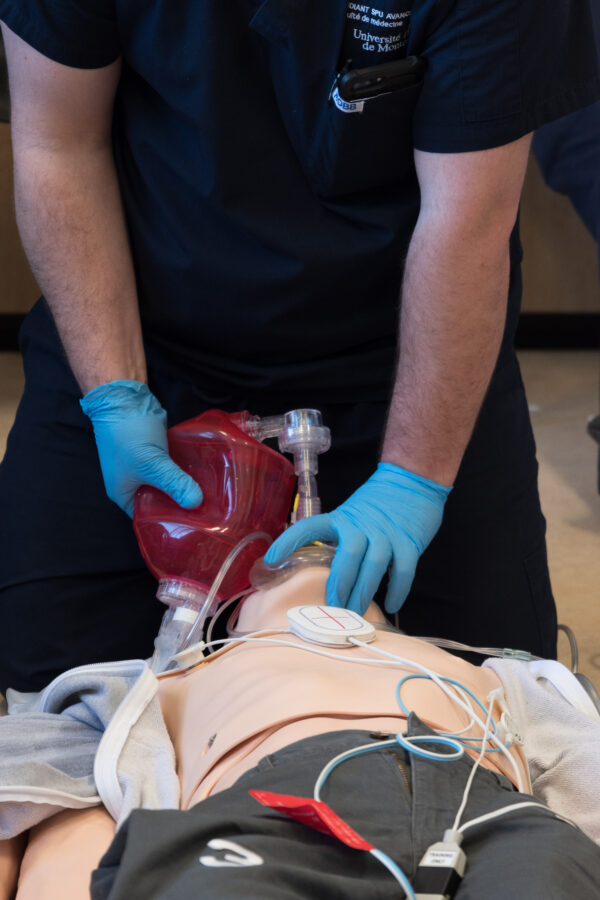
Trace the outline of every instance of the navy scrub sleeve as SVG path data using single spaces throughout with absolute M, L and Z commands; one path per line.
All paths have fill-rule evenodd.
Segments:
M 549 122 L 595 101 L 600 93 L 600 64 L 594 38 L 592 8 L 588 0 L 547 0 L 542 4 L 525 0 L 441 0 L 437 3 L 414 4 L 409 53 L 421 48 L 428 67 L 414 122 L 414 145 L 420 150 L 436 153 L 479 151 L 509 143 Z
M 115 61 L 121 52 L 115 5 L 114 0 L 52 0 L 40 3 L 35 0 L 0 0 L 0 19 L 27 43 L 45 56 L 64 65 L 77 68 L 101 68 Z

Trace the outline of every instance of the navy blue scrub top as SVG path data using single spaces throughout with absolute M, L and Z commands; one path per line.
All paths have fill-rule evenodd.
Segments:
M 0 0 L 0 18 L 34 48 L 55 61 L 78 68 L 100 68 L 123 56 L 123 69 L 114 114 L 114 150 L 131 238 L 145 337 L 175 369 L 210 383 L 258 389 L 318 388 L 329 401 L 381 398 L 390 379 L 394 358 L 402 264 L 419 211 L 419 192 L 413 161 L 414 148 L 441 153 L 483 150 L 511 142 L 542 125 L 600 98 L 600 84 L 588 0 L 376 0 L 378 4 L 325 0 Z M 342 67 L 377 65 L 416 54 L 427 63 L 422 81 L 355 105 L 334 99 L 334 79 Z M 515 324 L 520 290 L 515 268 L 511 282 L 509 323 Z M 519 264 L 518 236 L 510 242 L 514 268 Z

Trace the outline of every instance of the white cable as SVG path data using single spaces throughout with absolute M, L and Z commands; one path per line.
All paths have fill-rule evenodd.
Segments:
M 349 641 L 354 644 L 375 653 L 395 660 L 404 665 L 409 665 L 427 674 L 451 700 L 474 716 L 475 721 L 485 732 L 485 725 L 470 706 L 466 705 L 450 691 L 437 674 L 418 663 L 410 661 L 370 644 L 365 643 L 350 636 Z M 518 765 L 503 743 L 495 734 L 491 733 L 489 738 L 490 742 L 494 743 L 508 760 L 515 774 L 518 788 L 520 792 L 526 793 L 526 787 L 523 782 Z
M 443 737 L 455 738 L 459 738 L 472 729 L 474 725 L 481 725 L 481 721 L 475 712 L 475 710 L 466 690 L 455 684 L 451 684 L 451 690 L 455 691 L 464 701 L 465 703 L 472 712 L 471 718 L 468 724 L 461 730 L 453 732 L 448 732 L 436 729 L 436 733 Z M 478 738 L 471 736 L 466 736 L 463 741 L 476 742 L 483 741 L 483 738 Z M 470 746 L 468 749 L 476 750 L 477 748 Z
M 520 650 L 512 650 L 509 648 L 497 648 L 472 646 L 456 641 L 435 637 L 410 635 L 413 639 L 420 640 L 445 649 L 454 649 L 463 651 L 474 652 L 484 656 L 504 658 L 504 657 L 520 659 L 527 661 L 538 661 L 542 658 L 536 656 L 528 651 Z
M 320 790 L 328 777 L 339 762 L 386 747 L 398 746 L 396 739 L 389 739 L 350 749 L 339 754 L 333 759 L 329 761 L 321 771 L 314 786 L 313 798 L 316 802 L 321 802 Z M 375 847 L 368 851 L 384 865 L 403 889 L 408 900 L 417 900 L 416 895 L 408 878 L 401 868 L 386 854 Z
M 211 620 L 206 633 L 206 642 L 209 643 L 212 638 L 213 630 L 217 621 L 225 611 L 228 608 L 237 601 L 247 596 L 254 588 L 247 588 L 240 592 L 219 606 L 218 610 Z
M 385 866 L 402 888 L 407 900 L 417 900 L 417 896 L 414 891 L 410 882 L 404 872 L 385 854 L 376 848 L 368 852 L 374 857 L 380 861 Z
M 416 668 L 429 676 L 451 700 L 472 716 L 474 724 L 478 724 L 485 734 L 485 723 L 477 716 L 469 705 L 464 703 L 447 687 L 436 673 L 414 661 L 399 657 L 353 638 L 348 639 L 353 643 L 391 659 L 370 659 L 363 657 L 351 657 L 325 651 L 307 645 L 275 638 L 257 637 L 249 635 L 236 638 L 227 638 L 206 642 L 205 647 L 230 644 L 249 642 L 269 643 L 286 647 L 292 647 L 338 661 L 354 663 L 358 664 L 400 666 L 404 668 Z M 491 732 L 488 740 L 494 743 L 508 759 L 516 775 L 516 781 L 519 791 L 526 793 L 518 766 L 507 749 L 498 737 Z M 269 633 L 290 633 L 288 629 L 269 629 Z
M 393 660 L 372 659 L 361 657 L 342 656 L 337 653 L 324 651 L 308 645 L 295 642 L 257 636 L 266 633 L 290 633 L 289 629 L 281 629 L 266 629 L 252 634 L 215 640 L 206 643 L 204 647 L 220 645 L 222 650 L 226 649 L 225 645 L 237 643 L 252 642 L 269 643 L 286 647 L 291 647 L 338 661 L 369 665 L 388 666 L 407 668 L 417 668 L 426 672 L 432 679 L 448 695 L 450 700 L 456 703 L 471 714 L 469 728 L 478 723 L 483 729 L 483 724 L 474 713 L 473 709 L 468 702 L 462 703 L 444 683 L 440 681 L 436 673 L 428 670 L 416 662 L 393 657 Z M 441 733 L 440 736 L 451 737 L 461 735 L 462 731 L 455 734 L 449 733 Z M 353 643 L 357 643 L 368 648 L 371 646 L 352 639 Z
M 343 662 L 358 663 L 370 665 L 386 665 L 398 667 L 399 663 L 390 661 L 371 659 L 363 657 L 356 657 L 342 656 L 336 653 L 324 651 L 311 646 L 294 642 L 277 639 L 263 638 L 257 638 L 252 635 L 244 635 L 237 638 L 233 637 L 210 641 L 211 646 L 237 643 L 254 642 L 271 643 L 287 647 L 291 647 Z M 272 633 L 292 633 L 286 628 L 280 629 L 267 629 Z M 206 642 L 205 647 L 210 646 Z
M 441 736 L 452 737 L 457 738 L 471 730 L 476 723 L 477 719 L 473 706 L 468 696 L 461 688 L 456 685 L 452 685 L 450 690 L 453 690 L 462 698 L 465 703 L 471 709 L 471 717 L 469 722 L 464 728 L 459 731 L 453 732 L 438 731 L 437 733 Z
M 203 627 L 206 616 L 211 608 L 218 591 L 228 572 L 230 567 L 241 551 L 249 544 L 256 540 L 263 540 L 267 542 L 267 547 L 273 543 L 272 537 L 265 532 L 254 532 L 247 535 L 242 539 L 238 543 L 229 553 L 222 564 L 210 588 L 202 608 L 190 630 L 182 649 L 190 646 L 194 643 L 193 638 L 196 637 L 201 638 L 201 634 L 197 636 L 197 631 Z
M 281 645 L 287 647 L 291 647 L 343 662 L 419 669 L 429 676 L 451 700 L 459 705 L 468 712 L 474 714 L 471 706 L 459 700 L 444 684 L 436 673 L 414 661 L 395 656 L 382 650 L 377 650 L 380 654 L 393 657 L 389 660 L 380 660 L 354 656 L 342 656 L 337 653 L 329 652 L 305 644 L 277 639 L 257 638 L 253 634 L 236 637 L 231 637 L 207 642 L 203 645 L 207 648 L 219 644 L 239 643 L 256 641 Z M 353 638 L 349 638 L 350 642 L 369 649 L 376 650 L 370 645 L 359 641 Z M 291 633 L 288 628 L 268 629 L 269 632 L 278 633 Z M 483 723 L 473 714 L 473 722 L 478 724 L 483 728 Z
M 495 698 L 493 697 L 488 708 L 484 734 L 479 755 L 473 765 L 463 793 L 463 796 L 452 827 L 452 831 L 456 831 L 459 827 L 460 820 L 464 811 L 475 775 L 485 755 L 486 746 Z
M 342 752 L 332 759 L 323 767 L 316 780 L 313 792 L 313 799 L 319 803 L 321 800 L 320 792 L 324 783 L 329 775 L 338 764 L 346 758 L 350 759 L 352 757 L 387 747 L 398 746 L 396 739 L 394 738 L 359 746 Z
M 519 791 L 525 793 L 526 791 L 518 765 L 503 743 L 493 732 L 489 737 L 489 741 L 495 744 L 502 753 L 508 760 L 516 776 L 516 781 Z M 474 712 L 471 706 L 467 707 L 457 698 L 453 695 L 449 694 L 449 690 L 440 680 L 436 673 L 432 672 L 425 667 L 413 662 L 412 665 L 429 675 L 436 684 L 456 703 L 468 712 L 473 713 L 476 721 L 483 730 L 485 728 L 484 724 Z M 370 644 L 363 643 L 353 638 L 348 639 L 353 643 L 363 647 L 372 652 L 401 661 L 406 662 L 404 659 L 374 646 Z
M 554 818 L 558 819 L 575 828 L 579 827 L 576 824 L 567 818 L 560 815 L 545 805 L 532 801 L 528 801 L 507 806 L 500 809 L 483 815 L 469 821 L 461 826 L 458 830 L 463 833 L 468 829 L 477 825 L 503 816 L 511 812 L 530 807 L 540 809 L 551 814 Z
M 267 628 L 238 637 L 240 638 L 231 637 L 220 639 L 214 639 L 207 643 L 203 641 L 198 645 L 205 649 L 209 649 L 209 654 L 208 659 L 213 660 L 225 654 L 229 648 L 228 644 L 242 643 L 247 641 L 252 642 L 272 642 L 288 646 L 287 642 L 263 637 L 261 635 L 280 634 L 292 633 L 288 629 L 284 628 Z M 219 649 L 213 652 L 210 648 L 218 645 L 222 645 Z
M 470 720 L 466 729 L 456 733 L 440 733 L 446 736 L 458 736 L 471 728 L 476 724 L 483 728 L 482 722 L 476 714 L 470 701 L 456 686 L 448 686 L 436 672 L 416 662 L 396 655 L 378 648 L 354 638 L 350 637 L 350 642 L 371 651 L 391 659 L 405 666 L 413 667 L 427 675 L 442 691 L 449 698 L 451 702 L 455 703 L 470 715 Z M 462 701 L 456 697 L 456 692 L 464 698 Z
M 407 667 L 415 668 L 428 676 L 448 697 L 452 702 L 456 703 L 467 712 L 480 724 L 482 724 L 475 714 L 471 705 L 463 702 L 455 696 L 451 688 L 446 685 L 441 679 L 439 675 L 421 664 L 389 652 L 361 641 L 352 637 L 348 637 L 349 642 L 353 644 L 395 661 L 398 664 Z

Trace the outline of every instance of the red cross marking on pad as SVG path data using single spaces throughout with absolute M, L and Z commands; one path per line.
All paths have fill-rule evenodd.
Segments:
M 343 611 L 337 614 L 338 618 L 332 615 L 327 608 L 321 607 L 316 607 L 317 610 L 321 611 L 325 615 L 310 617 L 312 621 L 316 621 L 320 619 L 328 619 L 334 622 L 343 630 L 345 630 L 344 620 L 349 622 L 356 626 L 356 623 L 352 616 L 345 615 Z

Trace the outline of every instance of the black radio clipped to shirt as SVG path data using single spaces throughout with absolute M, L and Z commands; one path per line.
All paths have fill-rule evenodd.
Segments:
M 350 70 L 339 74 L 336 85 L 339 96 L 346 102 L 355 102 L 368 99 L 416 84 L 421 81 L 425 68 L 425 62 L 417 56 L 410 56 L 405 58 L 380 65 Z
M 308 29 L 302 12 L 307 4 L 277 0 L 262 3 L 250 25 L 266 39 L 270 72 L 282 121 L 312 193 L 325 200 L 335 200 L 367 191 L 381 191 L 381 202 L 391 195 L 385 190 L 411 176 L 414 164 L 413 117 L 424 79 L 425 61 L 418 57 L 418 42 L 411 43 L 412 0 L 378 0 L 377 7 L 353 0 L 338 0 L 325 4 L 310 0 L 320 24 L 317 30 Z

